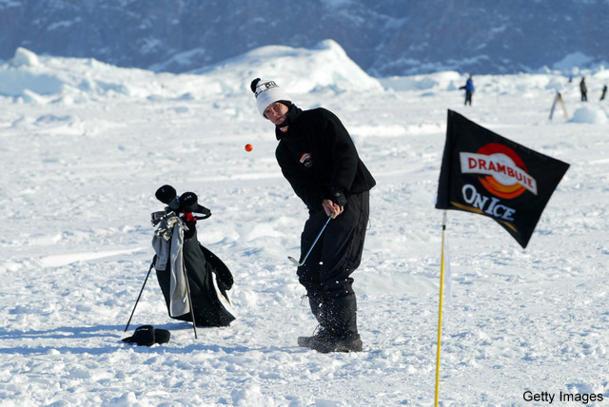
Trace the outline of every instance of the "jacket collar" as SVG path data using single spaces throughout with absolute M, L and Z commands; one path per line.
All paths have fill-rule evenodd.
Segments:
M 290 126 L 296 123 L 298 119 L 302 112 L 302 110 L 295 105 L 291 104 L 288 111 L 285 124 L 280 127 L 284 127 L 285 125 Z M 283 138 L 288 138 L 290 133 L 288 128 L 288 132 L 283 132 L 276 126 L 275 131 L 277 140 L 281 140 Z

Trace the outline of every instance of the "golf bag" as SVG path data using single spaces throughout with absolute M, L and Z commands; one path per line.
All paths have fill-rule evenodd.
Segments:
M 233 277 L 229 269 L 216 255 L 199 243 L 197 236 L 196 221 L 210 217 L 212 212 L 198 204 L 196 194 L 187 192 L 178 197 L 173 187 L 166 185 L 158 189 L 155 196 L 162 202 L 168 205 L 164 211 L 152 213 L 152 221 L 156 228 L 152 244 L 156 254 L 153 262 L 159 284 L 165 300 L 170 318 L 193 322 L 198 327 L 207 327 L 228 326 L 236 317 L 227 293 L 233 285 Z

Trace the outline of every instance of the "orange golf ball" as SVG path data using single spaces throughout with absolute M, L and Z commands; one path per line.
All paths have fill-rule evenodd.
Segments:
M 246 144 L 244 147 L 245 151 L 247 152 L 251 152 L 253 149 L 253 145 L 251 144 Z

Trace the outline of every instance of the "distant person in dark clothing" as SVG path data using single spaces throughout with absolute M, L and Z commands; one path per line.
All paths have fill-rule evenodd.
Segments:
M 472 104 L 472 97 L 475 90 L 472 75 L 470 75 L 467 80 L 465 85 L 460 87 L 459 89 L 464 90 L 465 90 L 465 98 L 464 105 L 466 105 L 469 103 L 470 107 Z
M 607 91 L 608 88 L 606 84 L 605 84 L 602 89 L 602 93 L 600 99 L 600 101 L 603 101 L 605 99 Z
M 581 99 L 582 102 L 587 102 L 587 88 L 585 80 L 585 76 L 584 78 L 583 76 L 579 84 L 580 87 Z

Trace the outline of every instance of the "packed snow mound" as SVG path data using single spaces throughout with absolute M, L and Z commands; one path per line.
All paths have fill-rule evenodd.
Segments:
M 16 67 L 23 66 L 38 66 L 39 64 L 38 56 L 35 53 L 24 48 L 19 47 L 16 50 L 13 58 L 9 61 L 11 65 Z
M 453 90 L 465 83 L 466 77 L 454 71 L 447 71 L 424 75 L 418 75 L 403 77 L 392 77 L 381 80 L 385 86 L 396 91 L 410 91 L 433 90 Z
M 84 59 L 40 56 L 24 48 L 18 48 L 13 58 L 5 63 L 0 64 L 0 96 L 17 98 L 25 102 L 45 102 L 70 101 L 70 103 L 98 99 L 102 97 L 130 97 L 141 98 L 159 97 L 163 98 L 178 97 L 192 91 L 200 96 L 218 93 L 220 89 L 212 84 L 204 77 L 191 75 L 156 74 L 152 72 L 138 69 L 116 67 L 93 59 Z
M 366 73 L 350 58 L 339 44 L 332 40 L 324 40 L 312 49 L 294 48 L 286 46 L 267 46 L 255 49 L 241 56 L 230 59 L 210 69 L 203 69 L 194 71 L 221 83 L 224 93 L 235 94 L 252 91 L 249 89 L 250 81 L 258 77 L 268 80 L 273 80 L 290 94 L 300 94 L 318 90 L 351 91 L 380 91 L 384 89 L 377 79 L 371 77 Z
M 517 94 L 521 95 L 532 90 L 542 90 L 563 91 L 569 87 L 568 78 L 558 73 L 548 73 L 544 74 L 524 74 L 502 75 L 473 75 L 476 92 L 481 93 L 508 94 L 512 95 Z M 395 91 L 434 92 L 459 90 L 460 86 L 464 86 L 469 74 L 452 71 L 445 71 L 430 74 L 385 78 L 381 79 L 382 84 L 387 88 Z
M 604 110 L 599 107 L 593 106 L 582 106 L 577 109 L 574 113 L 572 118 L 571 118 L 570 122 L 575 123 L 598 124 L 606 124 L 608 120 L 607 116 Z
M 369 76 L 347 56 L 345 52 L 335 41 L 325 40 L 312 49 L 301 49 L 282 46 L 269 46 L 257 49 L 218 65 L 188 74 L 177 75 L 130 68 L 120 68 L 91 59 L 63 58 L 38 55 L 21 47 L 16 52 L 14 58 L 0 66 L 0 96 L 18 98 L 24 102 L 67 101 L 71 103 L 109 97 L 146 98 L 151 100 L 216 98 L 233 95 L 252 96 L 248 85 L 256 77 L 274 80 L 290 94 L 298 94 L 321 90 L 342 91 L 383 91 L 379 81 Z
M 572 71 L 586 65 L 593 63 L 595 57 L 592 57 L 580 52 L 575 52 L 567 55 L 562 59 L 554 64 L 553 65 L 554 68 L 559 70 L 566 71 Z
M 7 97 L 23 103 L 43 104 L 50 103 L 74 104 L 111 98 L 144 99 L 154 102 L 165 100 L 212 100 L 216 102 L 228 97 L 240 97 L 238 104 L 251 106 L 253 97 L 248 85 L 256 77 L 274 81 L 298 102 L 303 94 L 320 92 L 370 94 L 387 89 L 400 92 L 415 92 L 420 96 L 429 97 L 442 92 L 457 92 L 467 79 L 467 74 L 449 71 L 423 75 L 377 79 L 368 75 L 346 55 L 345 51 L 335 41 L 326 40 L 310 49 L 275 46 L 262 47 L 214 66 L 184 74 L 161 73 L 133 68 L 121 68 L 91 59 L 65 58 L 40 55 L 23 48 L 17 49 L 12 59 L 0 64 L 0 97 Z M 477 94 L 498 96 L 513 95 L 528 98 L 535 92 L 546 92 L 549 106 L 557 90 L 568 100 L 579 96 L 578 77 L 569 82 L 568 77 L 555 72 L 537 74 L 499 75 L 485 75 L 473 76 Z M 609 69 L 585 73 L 590 93 L 599 95 L 603 84 L 609 82 Z

